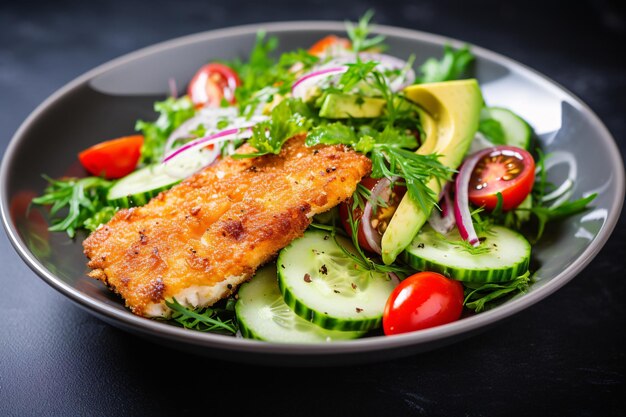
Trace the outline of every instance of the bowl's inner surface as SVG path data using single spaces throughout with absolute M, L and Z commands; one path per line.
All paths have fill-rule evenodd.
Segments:
M 112 67 L 77 86 L 44 108 L 33 122 L 15 140 L 19 141 L 11 160 L 6 161 L 10 175 L 5 192 L 10 212 L 10 220 L 34 258 L 58 279 L 99 303 L 103 303 L 115 309 L 124 310 L 123 302 L 98 282 L 85 276 L 87 260 L 82 253 L 82 234 L 72 241 L 63 233 L 46 232 L 45 210 L 34 208 L 27 213 L 26 208 L 31 198 L 41 193 L 46 184 L 41 174 L 57 177 L 83 172 L 77 164 L 76 154 L 81 150 L 103 140 L 133 133 L 136 119 L 153 120 L 156 116 L 152 106 L 155 101 L 164 99 L 168 93 L 168 78 L 175 78 L 181 93 L 197 68 L 205 62 L 217 59 L 245 58 L 254 42 L 255 35 L 252 30 L 220 38 L 196 37 L 193 41 L 135 56 Z M 605 224 L 611 207 L 614 203 L 617 175 L 612 171 L 617 168 L 606 162 L 612 160 L 590 116 L 567 94 L 531 72 L 508 62 L 497 62 L 489 55 L 479 55 L 473 73 L 481 84 L 487 104 L 508 107 L 527 119 L 536 131 L 542 148 L 546 153 L 557 150 L 572 153 L 578 163 L 573 199 L 594 191 L 599 193 L 592 210 L 548 227 L 542 242 L 534 247 L 534 260 L 537 266 L 537 282 L 530 291 L 536 291 L 563 271 L 589 247 Z M 427 40 L 387 34 L 388 52 L 404 59 L 415 53 L 417 67 L 428 57 L 441 56 L 442 46 Z M 279 37 L 281 51 L 309 46 L 329 31 L 312 26 L 299 30 L 268 32 Z M 549 175 L 556 183 L 564 178 L 564 166 L 557 166 Z

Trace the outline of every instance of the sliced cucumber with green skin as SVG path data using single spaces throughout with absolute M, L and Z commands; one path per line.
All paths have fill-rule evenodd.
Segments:
M 530 149 L 532 134 L 532 130 L 529 124 L 519 116 L 510 110 L 499 107 L 488 107 L 482 110 L 487 117 L 495 120 L 500 123 L 504 133 L 504 140 L 506 145 L 514 146 L 528 150 Z
M 152 198 L 161 192 L 170 188 L 181 181 L 167 173 L 165 165 L 161 164 L 153 164 L 140 169 L 119 180 L 117 183 L 112 186 L 107 195 L 107 200 L 117 207 L 125 208 L 144 205 Z
M 214 157 L 211 153 L 202 150 L 195 152 L 187 152 L 176 158 L 164 163 L 157 163 L 140 169 L 119 180 L 108 192 L 107 199 L 111 204 L 121 208 L 125 208 L 144 205 L 152 198 L 156 196 L 161 192 L 170 188 L 201 169 L 212 161 Z
M 326 329 L 347 331 L 352 330 L 365 331 L 380 327 L 384 308 L 387 300 L 395 285 L 388 275 L 384 273 L 363 270 L 356 267 L 354 260 L 345 253 L 329 232 L 309 230 L 300 238 L 295 240 L 280 252 L 277 261 L 279 287 L 288 306 L 299 316 Z M 336 237 L 342 246 L 353 253 L 355 249 L 348 239 Z
M 236 315 L 240 330 L 244 337 L 254 339 L 280 343 L 305 343 L 328 342 L 342 340 L 354 339 L 362 336 L 365 332 L 343 331 L 336 331 L 324 329 L 298 316 L 287 306 L 278 287 L 276 268 L 274 263 L 261 268 L 250 281 L 242 285 L 238 291 L 238 300 L 235 306 Z
M 426 224 L 403 254 L 406 262 L 416 270 L 438 272 L 446 276 L 460 281 L 473 282 L 495 282 L 508 281 L 525 273 L 529 267 L 531 248 L 530 244 L 524 236 L 510 229 L 500 226 L 492 226 L 487 234 L 480 236 L 481 242 L 479 247 L 486 248 L 481 252 L 473 254 L 462 243 L 457 227 L 444 236 L 434 231 L 430 226 Z

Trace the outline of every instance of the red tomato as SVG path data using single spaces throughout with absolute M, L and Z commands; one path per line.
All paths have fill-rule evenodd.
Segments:
M 357 207 L 352 214 L 353 220 L 359 220 L 358 241 L 362 249 L 371 252 L 375 252 L 368 243 L 365 237 L 364 227 L 372 227 L 381 237 L 390 221 L 406 190 L 404 186 L 397 185 L 394 188 L 389 200 L 386 201 L 387 207 L 377 207 L 376 212 L 372 214 L 369 226 L 360 220 L 362 216 L 362 211 Z M 339 209 L 340 219 L 347 233 L 352 237 L 352 230 L 349 221 L 348 213 L 353 203 L 352 199 L 340 204 Z M 362 179 L 361 184 L 371 191 L 380 179 L 375 179 L 368 176 Z
M 437 326 L 455 321 L 460 318 L 463 309 L 464 293 L 462 283 L 433 272 L 419 272 L 403 280 L 391 293 L 386 304 L 383 315 L 383 330 L 386 335 L 405 333 Z
M 231 104 L 235 103 L 235 89 L 242 84 L 236 72 L 228 66 L 218 63 L 209 63 L 200 68 L 193 77 L 188 87 L 188 95 L 196 107 L 201 107 L 205 106 L 214 107 L 220 107 L 223 98 Z
M 478 161 L 472 173 L 469 185 L 469 201 L 476 206 L 482 206 L 491 211 L 497 206 L 498 201 L 497 192 L 502 194 L 502 210 L 511 210 L 518 206 L 526 197 L 532 189 L 535 177 L 535 162 L 530 153 L 523 149 L 510 146 L 499 146 Z
M 141 148 L 143 144 L 143 135 L 134 135 L 122 137 L 97 144 L 79 153 L 78 157 L 84 168 L 91 174 L 97 176 L 103 176 L 108 179 L 113 179 L 120 178 L 130 173 L 136 168 L 140 155 Z
M 324 54 L 329 48 L 338 49 L 351 49 L 351 43 L 348 39 L 339 37 L 334 35 L 329 35 L 317 41 L 313 46 L 309 48 L 308 52 L 313 55 L 320 56 Z

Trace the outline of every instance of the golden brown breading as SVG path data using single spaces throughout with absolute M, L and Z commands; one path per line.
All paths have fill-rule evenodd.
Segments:
M 279 250 L 301 235 L 308 226 L 313 215 L 326 211 L 351 196 L 361 178 L 370 172 L 371 162 L 366 157 L 343 146 L 305 147 L 303 135 L 289 140 L 279 154 L 239 160 L 226 158 L 194 175 L 168 191 L 161 193 L 144 206 L 120 211 L 107 223 L 90 235 L 83 243 L 85 255 L 89 258 L 90 276 L 99 279 L 124 298 L 128 307 L 137 315 L 152 316 L 169 315 L 163 300 L 175 298 L 184 305 L 192 307 L 210 305 L 232 293 L 238 285 L 250 278 L 259 266 L 271 260 Z M 253 149 L 245 144 L 242 152 L 249 152 Z

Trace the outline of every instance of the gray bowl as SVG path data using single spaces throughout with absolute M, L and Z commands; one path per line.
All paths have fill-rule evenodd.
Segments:
M 20 256 L 48 284 L 91 313 L 113 325 L 159 343 L 208 356 L 240 362 L 288 365 L 352 364 L 382 360 L 409 355 L 459 341 L 502 321 L 548 296 L 568 282 L 588 264 L 607 241 L 617 221 L 624 199 L 624 169 L 616 144 L 603 124 L 585 104 L 557 84 L 527 67 L 495 53 L 473 46 L 477 61 L 474 70 L 488 104 L 509 107 L 531 122 L 544 151 L 566 151 L 579 163 L 572 198 L 598 192 L 591 209 L 549 227 L 543 240 L 533 248 L 537 281 L 527 293 L 510 300 L 492 310 L 439 327 L 394 337 L 374 336 L 352 341 L 313 345 L 268 343 L 190 331 L 133 315 L 123 305 L 122 301 L 98 282 L 86 277 L 86 260 L 82 253 L 82 235 L 72 242 L 63 233 L 46 233 L 45 218 L 36 212 L 26 213 L 27 202 L 46 187 L 41 173 L 56 177 L 77 172 L 76 153 L 101 140 L 133 133 L 136 119 L 154 120 L 153 102 L 168 95 L 168 79 L 173 78 L 184 87 L 197 68 L 209 60 L 246 57 L 260 28 L 279 38 L 282 51 L 305 47 L 329 33 L 343 34 L 344 23 L 315 21 L 260 24 L 218 30 L 180 38 L 143 49 L 100 66 L 66 85 L 41 104 L 20 127 L 6 151 L 0 171 L 1 213 L 8 236 Z M 390 53 L 404 58 L 415 53 L 417 65 L 431 56 L 440 56 L 445 42 L 460 47 L 462 42 L 411 30 L 376 25 L 375 31 L 387 37 Z M 557 166 L 550 174 L 555 183 L 564 180 L 564 170 Z

